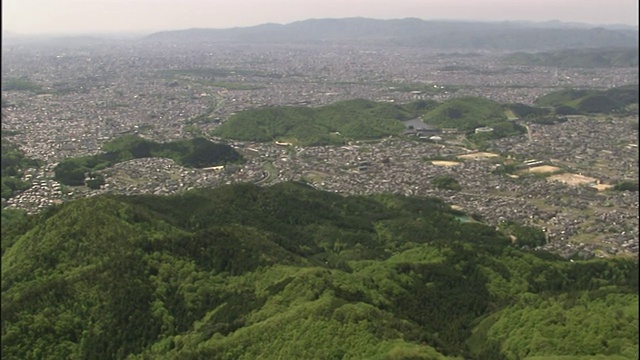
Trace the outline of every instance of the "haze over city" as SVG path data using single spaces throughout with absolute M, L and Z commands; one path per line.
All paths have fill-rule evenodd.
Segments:
M 174 359 L 267 360 L 296 359 L 637 360 L 639 351 L 640 196 L 638 0 L 4 0 L 0 82 L 0 162 L 1 358 L 6 359 Z
M 363 17 L 386 19 L 413 17 L 428 20 L 515 21 L 549 21 L 554 20 L 605 25 L 620 24 L 638 26 L 638 2 L 634 0 L 571 0 L 553 1 L 549 0 L 531 1 L 488 0 L 482 1 L 458 0 L 430 0 L 426 1 L 410 0 L 352 0 L 347 2 L 336 0 L 272 0 L 268 1 L 250 0 L 223 1 L 185 0 L 179 2 L 166 0 L 9 0 L 2 3 L 3 30 L 25 35 L 42 34 L 142 33 L 148 33 L 156 31 L 195 28 L 224 28 L 249 26 L 267 23 L 279 23 L 284 24 L 311 18 L 326 18 Z

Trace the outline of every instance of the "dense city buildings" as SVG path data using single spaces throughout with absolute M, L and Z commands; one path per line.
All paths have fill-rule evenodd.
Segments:
M 376 101 L 404 103 L 420 99 L 442 101 L 463 96 L 480 96 L 502 103 L 532 104 L 537 97 L 563 87 L 603 89 L 638 83 L 638 67 L 600 68 L 559 68 L 513 65 L 503 60 L 503 53 L 438 51 L 419 48 L 324 45 L 171 45 L 159 43 L 79 40 L 65 45 L 11 44 L 2 48 L 2 80 L 21 79 L 34 85 L 34 90 L 3 90 L 2 128 L 27 156 L 44 161 L 42 168 L 25 170 L 24 177 L 33 187 L 7 200 L 4 205 L 34 212 L 65 200 L 105 193 L 132 194 L 169 194 L 194 188 L 239 182 L 271 183 L 292 180 L 305 181 L 317 188 L 351 194 L 386 192 L 439 197 L 492 225 L 508 219 L 544 228 L 549 238 L 547 248 L 568 255 L 578 252 L 589 255 L 605 256 L 638 253 L 638 192 L 612 192 L 606 185 L 638 177 L 638 131 L 630 126 L 632 118 L 620 115 L 569 117 L 567 122 L 546 126 L 515 119 L 528 127 L 528 135 L 490 140 L 484 157 L 452 136 L 442 135 L 428 141 L 409 136 L 398 136 L 378 141 L 354 142 L 345 146 L 299 147 L 273 143 L 227 142 L 245 155 L 245 163 L 214 169 L 186 169 L 165 158 L 134 159 L 101 171 L 107 180 L 99 190 L 64 186 L 53 180 L 54 165 L 67 158 L 96 154 L 104 143 L 123 134 L 135 134 L 160 142 L 205 135 L 238 111 L 276 105 L 319 106 L 342 100 L 361 98 Z M 594 181 L 583 185 L 559 178 L 523 174 L 508 176 L 494 172 L 499 163 L 492 157 L 532 159 Z M 457 178 L 463 190 L 457 191 L 434 188 L 431 179 L 444 174 Z

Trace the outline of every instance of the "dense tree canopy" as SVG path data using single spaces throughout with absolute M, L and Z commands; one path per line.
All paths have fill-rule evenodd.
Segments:
M 162 157 L 172 159 L 182 166 L 200 168 L 242 161 L 240 154 L 228 145 L 214 143 L 202 138 L 176 141 L 168 143 L 157 143 L 135 135 L 125 135 L 106 143 L 103 147 L 103 153 L 95 155 L 65 159 L 58 164 L 54 170 L 56 179 L 63 184 L 72 186 L 87 185 L 94 188 L 99 187 L 105 180 L 94 172 L 113 166 L 117 163 L 137 158 L 154 157 Z
M 2 229 L 2 357 L 9 359 L 64 359 L 68 358 L 133 359 L 291 359 L 442 359 L 454 357 L 473 359 L 516 359 L 558 356 L 615 356 L 633 359 L 638 350 L 638 262 L 629 260 L 595 260 L 570 262 L 550 254 L 526 252 L 513 245 L 506 232 L 475 222 L 463 224 L 443 201 L 386 194 L 347 197 L 314 189 L 298 183 L 284 183 L 265 188 L 244 184 L 192 191 L 172 196 L 100 196 L 73 201 L 30 217 L 18 216 Z
M 424 116 L 425 122 L 441 128 L 455 128 L 461 131 L 472 133 L 476 128 L 483 127 L 491 127 L 494 131 L 483 136 L 494 138 L 498 138 L 517 135 L 524 133 L 527 129 L 517 124 L 507 120 L 503 106 L 498 103 L 487 99 L 476 97 L 463 97 L 449 100 L 426 112 Z
M 628 107 L 633 104 L 638 104 L 639 94 L 638 84 L 622 86 L 605 90 L 565 89 L 551 92 L 540 97 L 536 101 L 536 105 L 554 107 L 556 115 L 567 115 L 582 114 L 601 113 L 605 114 L 614 113 L 619 113 L 628 110 Z
M 624 47 L 622 48 L 599 48 L 577 49 L 566 49 L 548 52 L 532 53 L 519 52 L 506 55 L 504 59 L 508 62 L 518 64 L 566 68 L 570 67 L 583 68 L 633 67 L 638 67 L 638 47 Z
M 454 177 L 443 175 L 435 177 L 432 181 L 432 184 L 437 188 L 448 190 L 461 190 L 462 188 L 458 181 Z
M 21 178 L 23 170 L 29 167 L 38 167 L 42 162 L 36 160 L 27 158 L 24 153 L 13 143 L 7 140 L 3 134 L 1 141 L 1 167 L 0 171 L 2 175 L 1 178 L 2 182 L 1 197 L 6 199 L 11 197 L 17 192 L 22 191 L 30 187 L 30 183 L 22 180 Z
M 419 115 L 423 106 L 410 104 L 406 106 L 374 102 L 360 99 L 339 102 L 319 108 L 301 107 L 268 107 L 261 109 L 243 111 L 234 115 L 214 131 L 214 135 L 232 139 L 261 142 L 274 141 L 292 142 L 301 145 L 321 145 L 342 144 L 351 139 L 359 140 L 380 138 L 384 136 L 400 134 L 404 128 L 401 120 L 408 120 Z

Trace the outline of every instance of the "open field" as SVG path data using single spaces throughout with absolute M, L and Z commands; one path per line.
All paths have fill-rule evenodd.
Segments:
M 603 236 L 601 234 L 589 233 L 581 233 L 570 237 L 569 241 L 576 244 L 582 243 L 586 244 L 590 244 L 599 245 L 601 242 Z
M 551 181 L 559 181 L 564 183 L 570 185 L 576 186 L 586 184 L 593 183 L 597 182 L 595 178 L 585 176 L 577 174 L 567 173 L 563 173 L 565 174 L 560 174 L 551 176 L 546 180 Z
M 545 211 L 549 211 L 549 212 L 558 210 L 558 207 L 545 202 L 545 200 L 541 198 L 534 198 L 528 200 L 530 204 L 534 205 L 535 206 L 540 210 Z
M 306 179 L 314 183 L 322 183 L 325 178 L 330 176 L 331 175 L 318 171 L 308 171 L 304 176 Z
M 506 115 L 508 120 L 517 120 L 518 118 L 518 116 L 510 109 L 506 109 L 505 111 L 505 115 Z
M 598 184 L 593 186 L 595 188 L 599 191 L 604 191 L 613 188 L 613 185 L 607 184 Z
M 562 170 L 558 167 L 546 165 L 541 165 L 543 166 L 538 166 L 530 168 L 524 172 L 533 173 L 535 173 L 540 174 L 558 172 L 556 171 Z
M 475 152 L 477 153 L 472 153 L 468 154 L 458 155 L 457 158 L 466 159 L 472 159 L 476 160 L 496 157 L 500 156 L 498 154 L 486 152 Z
M 462 163 L 453 161 L 448 161 L 436 160 L 431 162 L 433 165 L 440 166 L 448 166 L 446 167 L 453 166 L 457 166 L 462 165 Z

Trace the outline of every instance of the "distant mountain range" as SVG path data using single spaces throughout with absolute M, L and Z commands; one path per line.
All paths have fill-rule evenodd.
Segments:
M 353 43 L 379 45 L 416 46 L 443 49 L 478 49 L 512 51 L 535 51 L 574 48 L 621 47 L 638 47 L 638 29 L 633 27 L 617 26 L 593 26 L 555 21 L 538 23 L 526 22 L 479 22 L 457 21 L 427 21 L 414 18 L 391 20 L 381 20 L 362 18 L 345 18 L 343 19 L 311 19 L 283 25 L 277 24 L 265 24 L 256 26 L 225 29 L 193 29 L 157 32 L 144 37 L 144 41 L 193 43 L 206 42 L 275 43 Z
M 639 56 L 637 47 L 629 47 L 625 48 L 568 49 L 566 49 L 556 51 L 535 53 L 515 52 L 504 57 L 506 61 L 516 64 L 529 65 L 548 66 L 568 68 L 572 67 L 587 68 L 633 67 L 638 67 L 638 60 Z

